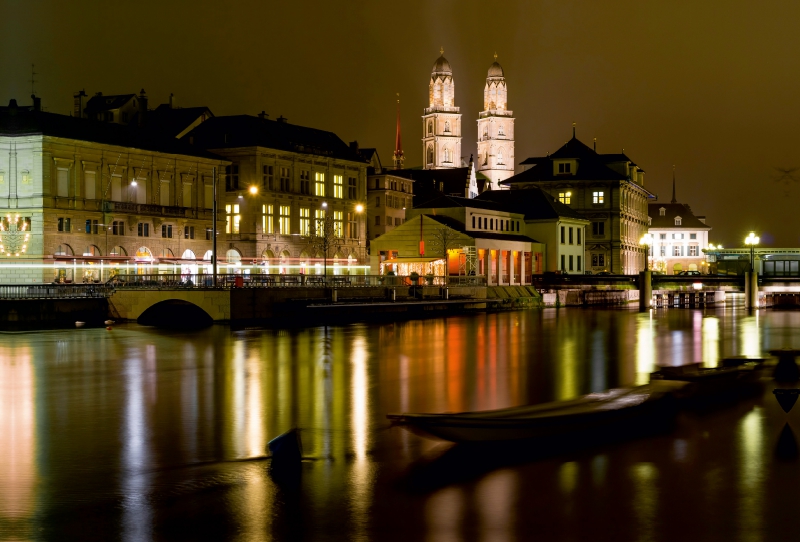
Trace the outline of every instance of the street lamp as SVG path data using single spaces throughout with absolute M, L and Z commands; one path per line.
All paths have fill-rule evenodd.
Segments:
M 643 246 L 645 251 L 645 271 L 649 271 L 649 251 L 653 241 L 653 238 L 651 234 L 647 233 L 640 239 L 639 244 Z
M 357 227 L 356 234 L 358 242 L 359 250 L 359 255 L 362 259 L 361 263 L 364 264 L 365 254 L 361 254 L 361 241 L 360 232 L 361 216 L 364 210 L 364 205 L 359 203 L 355 207 L 355 212 L 359 216 L 356 223 Z M 366 246 L 363 247 L 366 249 Z
M 746 245 L 750 247 L 750 272 L 753 273 L 754 271 L 754 254 L 755 246 L 759 244 L 760 238 L 750 231 L 750 234 L 746 237 L 744 241 Z

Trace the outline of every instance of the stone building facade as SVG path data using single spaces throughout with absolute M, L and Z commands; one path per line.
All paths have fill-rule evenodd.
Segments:
M 509 187 L 498 184 L 514 174 L 515 161 L 514 146 L 514 124 L 513 111 L 508 110 L 508 91 L 503 69 L 496 61 L 496 54 L 495 59 L 488 71 L 484 93 L 484 110 L 479 114 L 478 125 L 478 159 L 476 165 L 476 170 L 488 178 L 489 182 L 483 190 L 495 190 Z
M 429 86 L 429 107 L 424 109 L 423 116 L 423 169 L 439 169 L 461 167 L 461 118 L 460 109 L 455 104 L 455 87 L 452 68 L 443 55 L 443 48 L 441 55 L 436 61 L 432 70 Z

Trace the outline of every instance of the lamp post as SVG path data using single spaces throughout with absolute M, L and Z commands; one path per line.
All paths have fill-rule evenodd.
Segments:
M 759 242 L 760 238 L 751 231 L 744 241 L 746 246 L 750 247 L 750 268 L 749 272 L 745 274 L 745 302 L 746 308 L 751 309 L 757 308 L 758 304 L 758 276 L 754 268 L 754 255 L 755 247 Z
M 360 233 L 361 229 L 360 225 L 361 223 L 361 219 L 364 209 L 364 205 L 359 203 L 355 207 L 355 211 L 358 216 L 356 224 L 356 236 L 358 241 L 359 249 L 359 255 L 362 260 L 362 266 L 363 264 L 363 260 L 365 260 L 365 254 L 361 253 L 361 240 Z M 366 249 L 365 245 L 363 249 Z
M 745 244 L 750 247 L 750 272 L 753 273 L 754 271 L 754 254 L 755 246 L 759 244 L 760 238 L 751 231 L 748 236 L 744 239 Z
M 639 244 L 644 247 L 645 255 L 645 262 L 644 271 L 650 271 L 649 260 L 649 251 L 652 244 L 653 238 L 651 234 L 647 233 L 640 239 Z

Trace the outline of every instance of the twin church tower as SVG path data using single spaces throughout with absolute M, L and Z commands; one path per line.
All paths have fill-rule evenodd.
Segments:
M 478 155 L 475 161 L 476 171 L 481 173 L 491 181 L 491 190 L 501 188 L 498 183 L 514 175 L 514 123 L 513 112 L 508 109 L 508 94 L 503 70 L 495 56 L 495 60 L 489 68 L 484 91 L 484 110 L 478 114 Z M 443 55 L 443 48 L 433 67 L 429 87 L 429 106 L 423 110 L 423 155 L 424 169 L 444 169 L 461 167 L 461 119 L 460 108 L 455 105 L 455 90 L 452 68 Z

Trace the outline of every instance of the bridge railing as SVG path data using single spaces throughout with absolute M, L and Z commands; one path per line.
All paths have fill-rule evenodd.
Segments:
M 0 285 L 0 299 L 54 299 L 77 298 L 100 298 L 109 297 L 113 292 L 113 287 L 103 284 L 65 284 L 54 283 L 50 284 L 26 284 Z
M 487 284 L 484 276 L 439 276 L 419 277 L 414 280 L 408 276 L 364 275 L 330 275 L 326 276 L 298 274 L 217 274 L 216 283 L 212 274 L 130 274 L 128 275 L 117 275 L 108 280 L 106 284 L 109 288 L 123 289 L 162 289 L 205 288 L 223 289 L 236 288 L 297 287 L 330 287 L 343 288 L 356 287 L 429 285 L 434 286 L 481 286 Z

